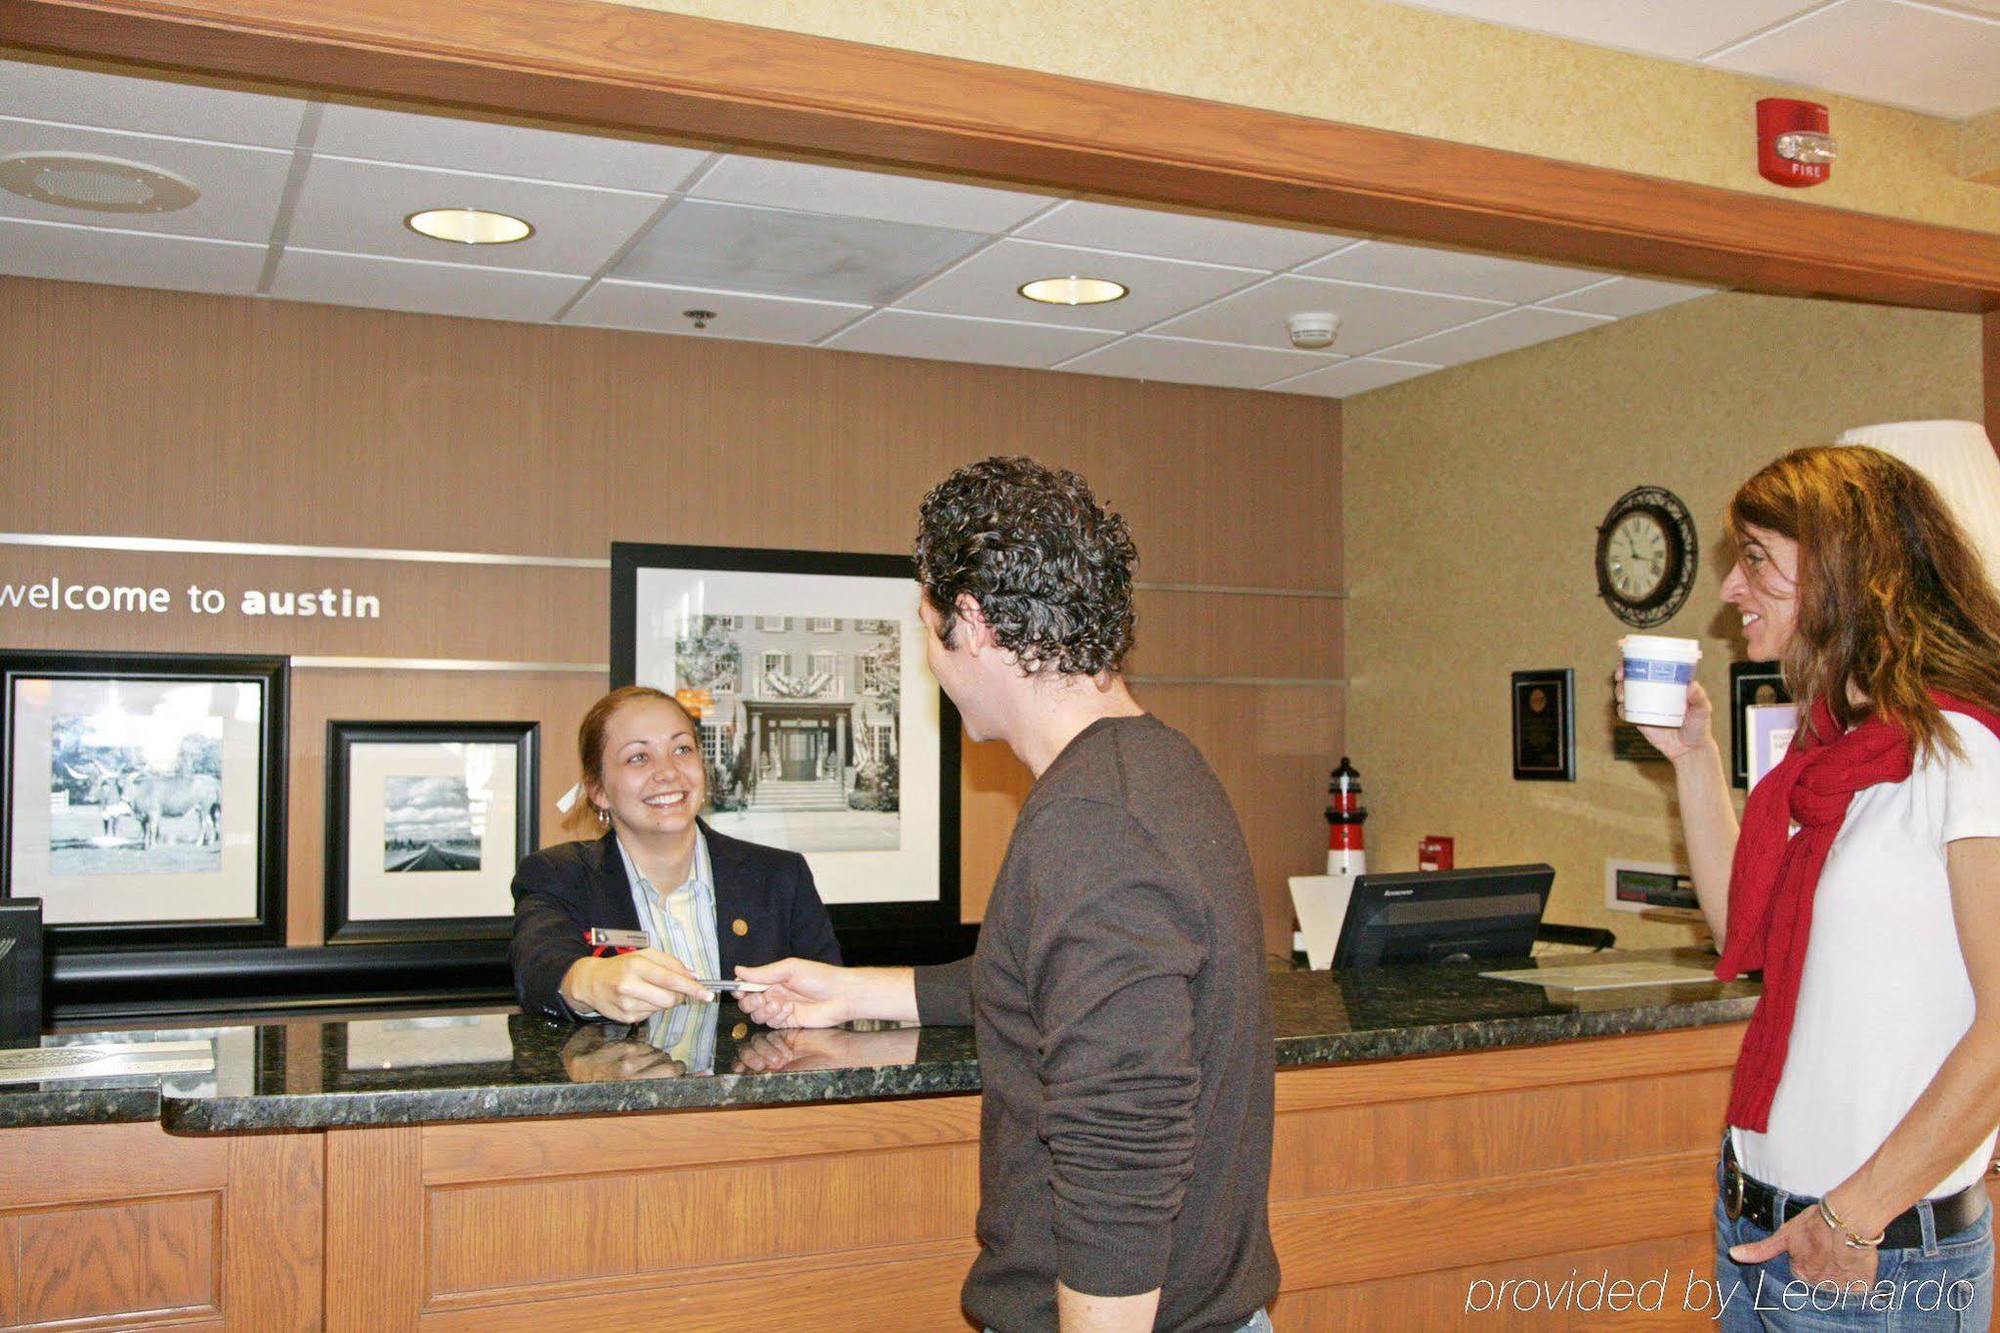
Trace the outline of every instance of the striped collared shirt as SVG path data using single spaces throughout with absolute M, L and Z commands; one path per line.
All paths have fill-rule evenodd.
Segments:
M 718 974 L 719 960 L 713 875 L 705 837 L 698 831 L 687 881 L 663 896 L 639 869 L 620 839 L 615 839 L 632 889 L 635 910 L 653 945 L 677 959 L 699 978 L 715 978 Z
M 645 1040 L 682 1064 L 684 1074 L 705 1075 L 715 1073 L 715 1047 L 720 1003 L 684 1003 L 653 1015 L 641 1028 Z

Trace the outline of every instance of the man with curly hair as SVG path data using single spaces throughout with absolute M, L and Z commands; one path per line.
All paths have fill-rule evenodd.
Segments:
M 1279 1276 L 1266 1218 L 1274 1091 L 1274 1046 L 1259 908 L 1248 854 L 1228 797 L 1193 744 L 1142 709 L 1120 676 L 1133 636 L 1132 571 L 1137 555 L 1123 519 L 1099 505 L 1079 476 L 1021 458 L 991 458 L 957 470 L 923 500 L 915 551 L 929 664 L 975 740 L 1003 739 L 1037 779 L 1019 815 L 973 957 L 944 967 L 845 969 L 795 959 L 738 973 L 772 988 L 741 1000 L 752 1017 L 771 1026 L 824 1026 L 864 1017 L 976 1026 L 983 1092 L 979 1253 L 963 1289 L 965 1309 L 992 1330 L 1264 1330 Z

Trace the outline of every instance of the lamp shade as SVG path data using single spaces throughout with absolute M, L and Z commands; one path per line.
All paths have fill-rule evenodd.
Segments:
M 1982 426 L 1970 421 L 1938 420 L 1878 424 L 1847 430 L 1835 443 L 1873 447 L 1906 462 L 1934 484 L 1984 560 L 1989 578 L 2000 588 L 2000 459 Z

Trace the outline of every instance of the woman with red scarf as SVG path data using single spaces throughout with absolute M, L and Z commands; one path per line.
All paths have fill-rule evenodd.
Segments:
M 1736 492 L 1727 515 L 1737 558 L 1721 596 L 1740 610 L 1751 659 L 1780 661 L 1803 719 L 1789 755 L 1752 793 L 1739 831 L 1705 693 L 1693 686 L 1683 727 L 1642 729 L 1672 763 L 1698 897 L 1722 951 L 1721 977 L 1762 970 L 1764 989 L 1735 1070 L 1715 1218 L 1724 1329 L 1988 1328 L 1993 1308 L 1993 1233 L 1984 1182 L 2000 1121 L 2000 599 L 1964 533 L 1927 480 L 1892 456 L 1867 448 L 1809 448 L 1773 461 Z

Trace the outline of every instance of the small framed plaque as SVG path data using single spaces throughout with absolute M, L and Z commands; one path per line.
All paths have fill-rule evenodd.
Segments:
M 1612 727 L 1612 756 L 1615 761 L 1639 763 L 1667 762 L 1665 756 L 1645 738 L 1636 725 L 1616 720 Z
M 1783 679 L 1779 664 L 1772 662 L 1737 662 L 1730 665 L 1730 725 L 1733 786 L 1746 789 L 1750 786 L 1751 758 L 1750 731 L 1748 710 L 1754 707 L 1788 704 L 1793 701 Z
M 1512 696 L 1513 776 L 1518 781 L 1576 781 L 1573 668 L 1513 672 L 1511 680 Z

